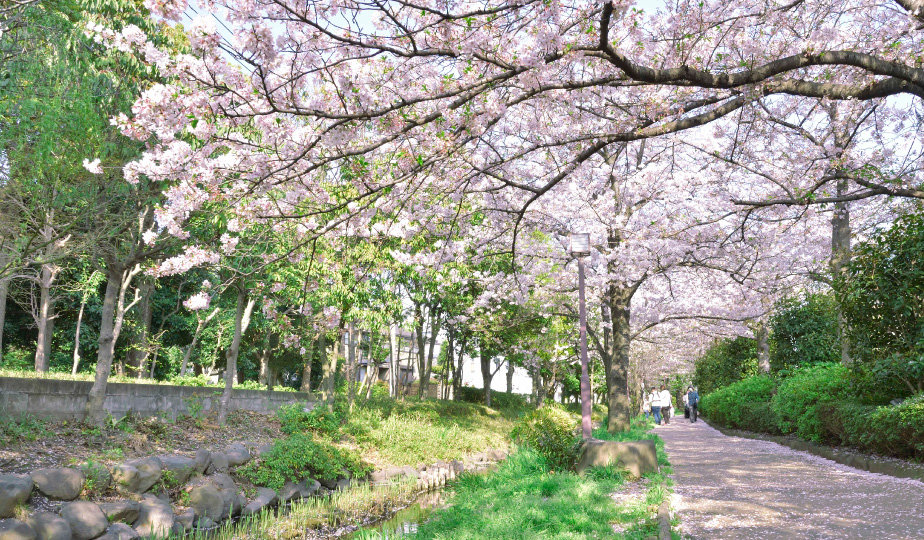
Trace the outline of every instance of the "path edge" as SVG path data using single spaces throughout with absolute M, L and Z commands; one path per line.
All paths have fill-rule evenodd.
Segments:
M 658 512 L 658 521 L 659 525 L 658 536 L 658 540 L 672 540 L 671 529 L 671 494 L 667 493 L 660 504 Z
M 776 443 L 794 450 L 806 452 L 842 465 L 868 472 L 904 479 L 912 479 L 924 482 L 924 465 L 893 458 L 873 456 L 842 448 L 836 448 L 790 437 L 779 436 L 722 427 L 712 424 L 707 424 L 726 436 L 760 440 Z

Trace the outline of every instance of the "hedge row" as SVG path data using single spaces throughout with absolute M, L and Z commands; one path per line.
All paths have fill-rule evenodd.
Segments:
M 772 434 L 791 434 L 803 439 L 826 444 L 851 446 L 872 453 L 904 458 L 924 458 L 924 394 L 917 395 L 896 406 L 864 405 L 851 398 L 851 383 L 849 370 L 837 364 L 823 364 L 800 369 L 790 376 L 780 379 L 765 375 L 758 375 L 719 389 L 703 397 L 700 406 L 701 413 L 713 423 L 727 427 Z

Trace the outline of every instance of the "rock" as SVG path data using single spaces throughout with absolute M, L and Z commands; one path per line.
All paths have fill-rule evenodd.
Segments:
M 17 519 L 0 519 L 0 540 L 36 540 L 37 536 L 35 531 L 26 523 Z
M 330 490 L 336 490 L 337 486 L 338 478 L 327 479 L 319 479 L 320 484 L 326 488 Z
M 279 494 L 279 500 L 283 503 L 310 497 L 318 492 L 321 487 L 319 482 L 310 478 L 306 478 L 300 482 L 296 483 L 290 481 L 285 483 Z
M 269 453 L 274 447 L 275 444 L 269 443 L 257 447 L 255 451 L 256 457 L 262 457 Z
M 84 473 L 86 480 L 84 488 L 87 492 L 99 494 L 103 493 L 110 487 L 112 480 L 112 475 L 106 466 L 97 462 L 85 462 L 78 467 L 80 471 Z
M 196 469 L 196 463 L 193 459 L 181 456 L 172 455 L 170 456 L 160 456 L 159 459 L 163 468 L 162 474 L 165 482 L 169 487 L 176 487 L 185 483 Z
M 210 519 L 214 521 L 220 521 L 222 518 L 222 512 L 224 505 L 224 500 L 217 488 L 210 484 L 204 484 L 192 488 L 189 492 L 189 506 L 195 510 L 196 515 Z
M 97 505 L 91 502 L 85 501 L 76 501 L 64 505 L 61 511 L 61 516 L 67 521 L 76 540 L 90 540 L 104 533 L 109 525 L 108 519 Z
M 45 512 L 41 512 L 32 515 L 27 518 L 26 522 L 35 532 L 36 536 L 36 540 L 71 540 L 73 536 L 69 523 L 62 517 L 56 514 Z
M 33 479 L 28 475 L 11 474 L 9 475 L 0 475 L 0 519 L 13 517 L 17 507 L 25 503 L 30 496 L 33 488 Z
M 210 462 L 205 473 L 211 475 L 217 473 L 226 473 L 229 468 L 229 461 L 226 454 L 218 452 L 212 452 Z
M 172 531 L 175 519 L 171 505 L 166 503 L 155 497 L 150 495 L 145 495 L 140 504 L 140 511 L 139 516 L 133 526 L 139 535 L 145 537 L 153 536 L 162 537 L 169 535 Z
M 501 461 L 505 459 L 507 455 L 506 451 L 497 449 L 490 449 L 485 452 L 485 457 L 490 461 Z
M 207 517 L 200 517 L 195 520 L 195 525 L 194 523 L 196 529 L 203 529 L 205 530 L 212 529 L 218 526 L 214 521 Z
M 181 533 L 186 532 L 192 529 L 193 527 L 196 516 L 195 509 L 189 508 L 182 513 L 175 515 L 175 525 L 179 525 L 181 529 Z
M 408 466 L 401 467 L 403 475 L 409 478 L 416 479 L 417 479 L 419 475 L 418 474 L 416 470 L 412 467 Z
M 141 493 L 138 491 L 139 479 L 139 470 L 133 466 L 126 464 L 118 464 L 113 467 L 112 471 L 113 483 L 118 491 L 124 493 Z
M 456 476 L 460 475 L 464 472 L 465 468 L 463 462 L 456 460 L 452 460 L 450 463 L 450 469 L 454 472 Z
M 245 464 L 251 460 L 251 455 L 246 446 L 241 443 L 234 443 L 226 449 L 225 454 L 227 457 L 229 466 L 234 467 L 240 466 Z
M 582 446 L 581 455 L 575 471 L 581 474 L 591 467 L 615 464 L 628 470 L 631 476 L 639 478 L 645 474 L 659 471 L 655 443 L 651 440 L 629 441 L 625 442 L 607 441 L 595 439 L 587 439 Z
M 156 457 L 149 457 L 144 459 L 134 460 L 127 462 L 128 465 L 135 467 L 138 471 L 137 489 L 132 491 L 138 493 L 143 493 L 149 490 L 161 480 L 163 465 L 160 459 Z
M 85 484 L 85 476 L 80 470 L 72 468 L 47 468 L 34 471 L 30 474 L 32 480 L 39 491 L 51 499 L 62 500 L 72 500 L 77 498 L 80 494 Z
M 335 491 L 343 491 L 349 488 L 353 481 L 348 478 L 343 478 L 338 480 L 336 484 Z
M 231 477 L 225 474 L 215 474 L 207 478 L 218 490 L 222 497 L 224 502 L 220 520 L 230 516 L 238 516 L 246 503 L 246 499 L 241 495 L 237 486 Z
M 120 500 L 122 501 L 105 502 L 98 505 L 100 509 L 111 523 L 119 522 L 128 524 L 133 523 L 137 520 L 140 510 L 140 503 L 129 500 Z
M 257 497 L 245 505 L 242 511 L 242 516 L 246 516 L 256 514 L 267 508 L 275 505 L 278 501 L 277 493 L 272 489 L 260 487 L 262 488 L 257 488 Z
M 203 449 L 199 449 L 196 453 L 194 460 L 194 469 L 195 473 L 200 475 L 204 474 L 209 465 L 211 461 L 211 452 L 207 450 Z
M 124 523 L 113 523 L 108 529 L 106 533 L 95 540 L 133 540 L 138 538 L 141 536 L 131 527 Z

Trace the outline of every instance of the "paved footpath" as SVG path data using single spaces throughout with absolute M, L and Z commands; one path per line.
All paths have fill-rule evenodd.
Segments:
M 665 440 L 667 453 L 674 469 L 674 509 L 679 512 L 683 537 L 698 540 L 784 540 L 924 540 L 924 483 L 866 472 L 770 442 L 726 436 L 701 421 L 693 425 L 687 420 L 675 417 L 669 425 L 656 427 L 656 433 Z

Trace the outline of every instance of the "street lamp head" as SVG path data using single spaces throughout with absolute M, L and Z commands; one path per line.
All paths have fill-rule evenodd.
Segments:
M 590 244 L 589 233 L 571 233 L 570 238 L 570 252 L 572 256 L 579 257 L 589 256 L 590 252 Z

